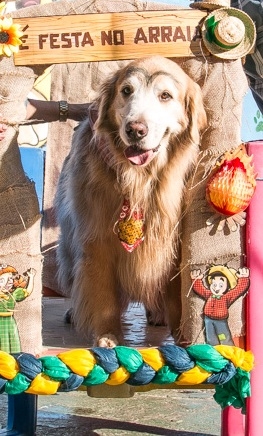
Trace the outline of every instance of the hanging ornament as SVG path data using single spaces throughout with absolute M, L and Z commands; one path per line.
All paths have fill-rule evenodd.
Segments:
M 242 212 L 247 208 L 254 193 L 256 185 L 256 176 L 253 165 L 251 163 L 253 156 L 248 156 L 244 145 L 242 144 L 236 150 L 226 152 L 222 158 L 216 163 L 216 167 L 212 173 L 207 185 L 206 192 L 206 198 L 210 205 L 219 213 L 230 216 Z
M 144 238 L 144 217 L 142 211 L 137 211 L 131 212 L 129 200 L 125 198 L 122 207 L 119 219 L 115 225 L 114 230 L 117 230 L 118 236 L 122 245 L 128 252 L 132 252 L 136 248 L 143 242 Z

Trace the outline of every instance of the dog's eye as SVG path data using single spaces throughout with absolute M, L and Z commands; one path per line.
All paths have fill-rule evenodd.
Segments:
M 167 91 L 165 91 L 160 95 L 160 99 L 163 101 L 167 101 L 172 99 L 171 93 L 170 95 Z
M 130 96 L 128 95 L 132 94 L 132 90 L 131 86 L 125 86 L 121 91 L 124 96 Z

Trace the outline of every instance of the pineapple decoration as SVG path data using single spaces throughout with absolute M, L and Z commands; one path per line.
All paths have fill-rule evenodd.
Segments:
M 132 252 L 136 248 L 143 242 L 144 238 L 144 216 L 142 211 L 131 211 L 129 199 L 125 198 L 122 207 L 119 219 L 116 224 L 114 230 L 117 229 L 117 233 L 119 238 L 122 245 L 128 252 Z
M 216 166 L 207 184 L 206 191 L 206 196 L 207 200 L 214 210 L 224 215 L 230 216 L 241 213 L 247 208 L 254 193 L 256 185 L 256 175 L 252 164 L 251 163 L 253 157 L 248 156 L 244 145 L 242 144 L 236 150 L 226 152 L 222 158 L 216 163 Z

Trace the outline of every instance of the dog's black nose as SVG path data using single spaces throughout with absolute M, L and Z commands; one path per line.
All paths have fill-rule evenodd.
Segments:
M 129 138 L 133 140 L 139 140 L 146 136 L 148 133 L 148 126 L 145 124 L 141 122 L 135 121 L 130 121 L 132 122 L 128 122 L 126 126 L 126 133 Z

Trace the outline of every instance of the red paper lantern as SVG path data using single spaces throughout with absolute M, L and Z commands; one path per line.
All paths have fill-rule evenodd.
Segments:
M 208 182 L 206 190 L 206 196 L 209 203 L 216 211 L 222 214 L 230 216 L 242 212 L 247 208 L 254 193 L 256 185 L 256 177 L 253 166 L 251 163 L 253 157 L 247 155 L 244 145 L 242 145 L 232 152 L 226 152 L 224 156 L 217 162 L 216 167 L 211 176 Z

